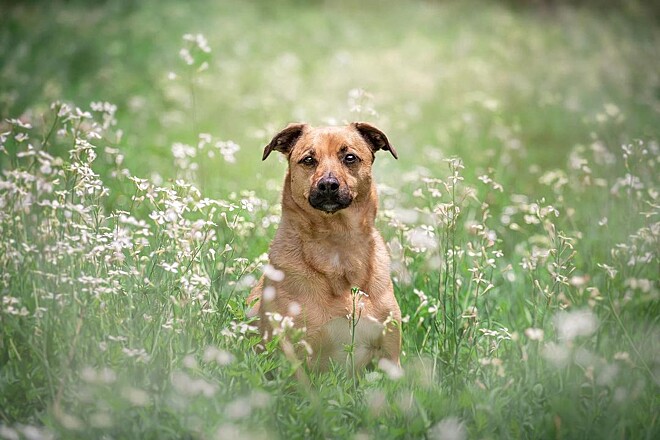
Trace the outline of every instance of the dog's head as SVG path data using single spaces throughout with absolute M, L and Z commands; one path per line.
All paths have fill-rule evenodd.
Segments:
M 265 148 L 263 155 L 264 161 L 274 149 L 288 156 L 292 197 L 300 206 L 307 204 L 315 209 L 331 214 L 348 207 L 354 202 L 369 195 L 372 189 L 371 174 L 371 167 L 375 157 L 375 152 L 379 150 L 388 150 L 396 159 L 398 155 L 383 132 L 368 123 L 356 122 L 347 126 L 315 128 L 301 123 L 291 124 L 275 136 Z

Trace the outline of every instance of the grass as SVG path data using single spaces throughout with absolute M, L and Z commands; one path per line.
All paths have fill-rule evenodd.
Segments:
M 0 328 L 0 438 L 657 438 L 660 378 L 658 173 L 660 34 L 652 18 L 561 6 L 548 10 L 516 9 L 494 2 L 329 3 L 201 2 L 147 1 L 11 5 L 0 19 L 0 234 Z M 262 267 L 279 219 L 278 197 L 285 161 L 260 162 L 262 148 L 276 131 L 294 119 L 317 124 L 369 119 L 388 134 L 402 159 L 379 156 L 374 166 L 380 194 L 379 227 L 390 249 L 395 292 L 404 314 L 402 371 L 378 368 L 354 379 L 339 367 L 327 374 L 309 373 L 310 383 L 296 379 L 301 363 L 281 353 L 275 341 L 259 354 L 243 301 Z M 295 339 L 304 337 L 283 325 L 282 334 Z

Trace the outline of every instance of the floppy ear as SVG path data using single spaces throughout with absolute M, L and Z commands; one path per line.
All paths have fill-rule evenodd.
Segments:
M 276 135 L 264 149 L 262 160 L 265 160 L 270 154 L 274 150 L 278 151 L 285 154 L 289 154 L 292 148 L 295 144 L 297 140 L 302 134 L 307 127 L 307 124 L 301 123 L 293 123 L 290 124 Z
M 392 146 L 384 133 L 369 123 L 361 122 L 355 122 L 351 124 L 369 144 L 373 153 L 381 149 L 389 151 L 395 159 L 399 159 L 397 153 L 393 146 Z

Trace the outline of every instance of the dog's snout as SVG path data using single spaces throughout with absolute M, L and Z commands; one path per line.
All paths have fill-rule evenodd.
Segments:
M 330 194 L 337 193 L 340 187 L 340 184 L 337 178 L 332 175 L 324 177 L 318 181 L 317 186 L 318 190 L 326 194 Z
M 341 183 L 339 179 L 335 176 L 333 172 L 325 172 L 322 176 L 312 187 L 308 199 L 312 207 L 319 209 L 328 213 L 333 213 L 350 205 L 352 201 L 352 196 L 347 185 Z

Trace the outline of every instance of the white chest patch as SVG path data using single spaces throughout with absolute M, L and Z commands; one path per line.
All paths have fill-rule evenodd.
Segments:
M 337 252 L 333 252 L 331 256 L 331 264 L 336 268 L 340 267 L 341 263 L 341 259 L 339 253 Z

